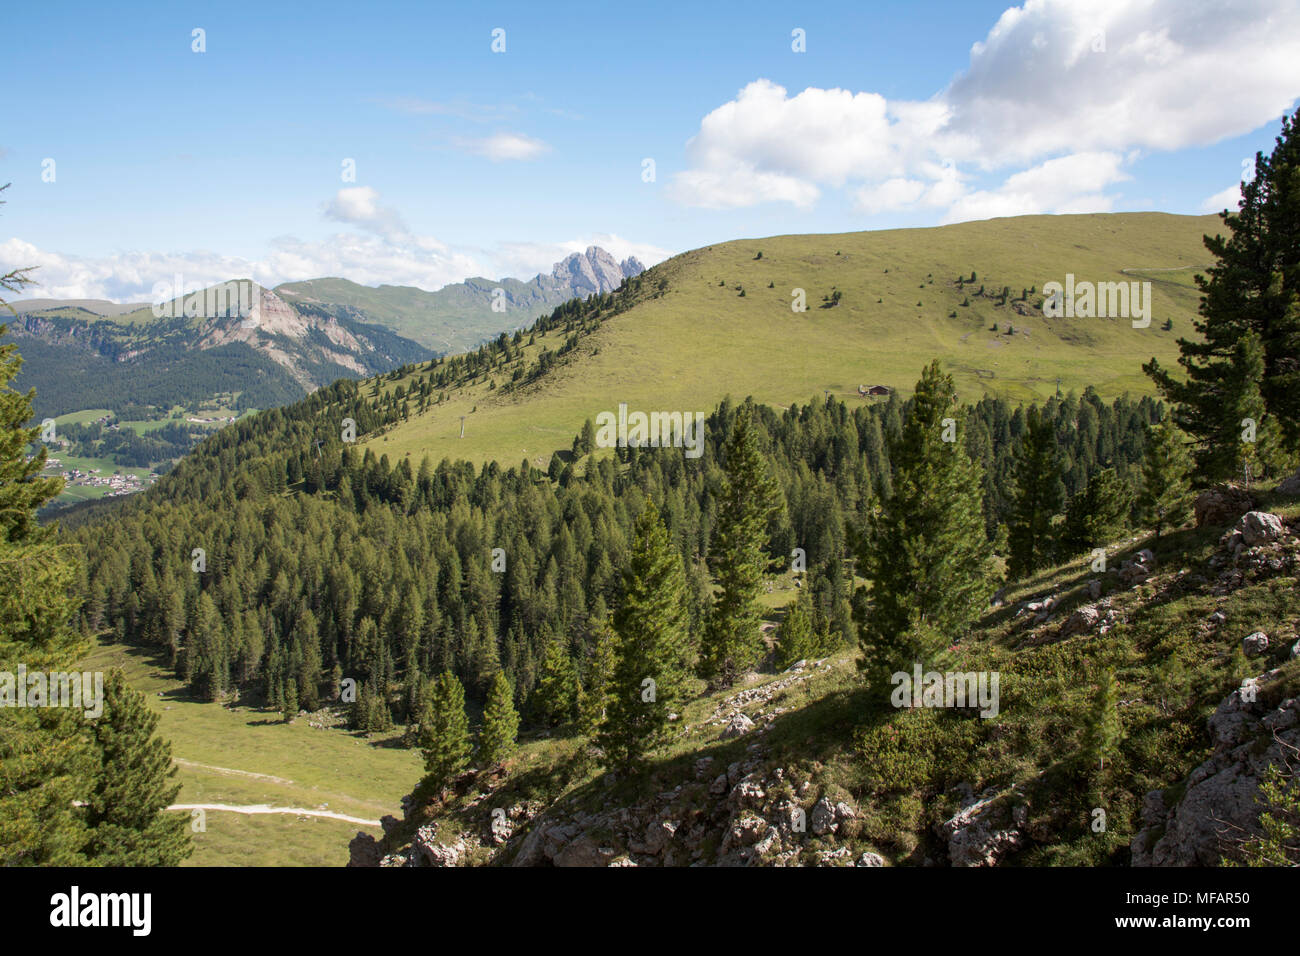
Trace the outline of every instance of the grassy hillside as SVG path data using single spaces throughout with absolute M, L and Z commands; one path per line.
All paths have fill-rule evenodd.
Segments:
M 121 666 L 131 686 L 145 694 L 150 708 L 160 716 L 159 735 L 170 742 L 182 789 L 176 803 L 287 807 L 331 812 L 373 821 L 390 812 L 422 769 L 419 752 L 390 746 L 388 738 L 368 737 L 339 729 L 316 729 L 305 716 L 286 725 L 278 713 L 241 705 L 218 705 L 194 700 L 162 660 L 149 649 L 105 640 L 80 666 L 89 671 Z M 227 810 L 206 810 L 206 832 L 192 834 L 195 850 L 187 865 L 340 866 L 347 862 L 347 842 L 359 829 L 379 836 L 380 827 L 300 814 L 245 815 Z
M 987 393 L 1015 400 L 1039 400 L 1056 391 L 1095 387 L 1104 397 L 1151 392 L 1139 363 L 1153 356 L 1173 365 L 1178 337 L 1189 335 L 1199 300 L 1190 277 L 1209 263 L 1201 238 L 1221 225 L 1217 218 L 1146 213 L 1008 218 L 934 228 L 741 240 L 699 249 L 668 260 L 644 273 L 636 304 L 585 338 L 560 366 L 526 389 L 495 394 L 490 376 L 456 391 L 440 404 L 374 440 L 377 453 L 513 463 L 526 458 L 544 466 L 556 449 L 565 449 L 586 420 L 624 400 L 634 409 L 708 410 L 727 394 L 782 405 L 828 392 L 856 402 L 860 383 L 910 389 L 916 370 L 938 355 L 954 373 L 963 401 Z M 1135 330 L 1126 319 L 1047 319 L 1037 310 L 1045 282 L 1065 282 L 1067 273 L 1089 282 L 1152 281 L 1152 326 Z M 542 349 L 558 350 L 566 334 L 558 329 L 539 339 L 524 359 L 531 362 Z M 798 315 L 790 309 L 794 288 L 805 290 L 808 310 Z M 1012 302 L 999 304 L 1002 287 L 1010 287 Z M 834 307 L 822 301 L 838 290 L 842 298 Z M 1024 302 L 1015 301 L 1029 288 L 1039 290 Z M 459 437 L 461 416 L 467 416 L 464 439 Z M 957 285 L 975 271 L 976 282 Z
M 524 326 L 573 296 L 573 292 L 554 283 L 541 284 L 534 280 L 472 278 L 432 292 L 414 287 L 383 285 L 371 288 L 340 278 L 326 278 L 281 284 L 274 290 L 289 302 L 316 306 L 334 312 L 349 313 L 367 322 L 380 323 L 405 337 L 438 352 L 464 351 L 505 330 Z M 505 290 L 505 313 L 493 312 L 491 306 L 493 290 L 499 287 Z
M 503 773 L 481 773 L 407 820 L 386 851 L 400 850 L 420 825 L 436 824 L 436 843 L 459 851 L 459 864 L 555 863 L 559 865 L 666 864 L 848 865 L 871 853 L 885 865 L 941 865 L 970 851 L 943 827 L 976 793 L 989 798 L 985 815 L 1008 829 L 982 847 L 1003 863 L 1030 865 L 1124 865 L 1142 822 L 1143 795 L 1158 790 L 1171 805 L 1183 797 L 1189 773 L 1215 749 L 1207 719 L 1243 679 L 1277 668 L 1261 697 L 1267 710 L 1300 690 L 1300 660 L 1289 654 L 1300 618 L 1300 541 L 1290 535 L 1259 560 L 1235 566 L 1219 541 L 1223 526 L 1118 540 L 1108 547 L 1110 571 L 1096 575 L 1084 559 L 1051 568 L 1013 586 L 977 622 L 972 633 L 933 662 L 934 670 L 1000 673 L 1000 710 L 988 720 L 962 709 L 889 707 L 886 689 L 868 687 L 855 667 L 856 649 L 778 674 L 758 673 L 731 690 L 699 694 L 683 708 L 674 738 L 642 774 L 622 778 L 606 773 L 581 737 L 571 732 L 526 739 Z M 1086 759 L 1088 722 L 1106 673 L 1114 674 L 1120 743 L 1103 767 Z M 1131 585 L 1118 576 L 1122 559 L 1145 547 L 1155 548 L 1157 573 Z M 1294 526 L 1300 514 L 1296 498 L 1264 494 L 1260 504 Z M 1258 629 L 1271 635 L 1268 654 L 1250 661 L 1240 651 L 1242 637 Z M 817 826 L 817 802 L 849 806 L 830 833 Z M 511 838 L 492 840 L 491 814 L 505 809 Z M 1073 628 L 1074 612 L 1087 605 L 1105 612 L 1087 627 Z M 731 738 L 723 729 L 737 712 L 753 720 L 753 728 Z M 809 827 L 798 833 L 789 823 L 793 810 L 803 810 Z M 1050 595 L 1056 603 L 1040 615 L 1025 606 Z M 1093 827 L 1098 807 L 1106 813 L 1104 830 Z M 1262 751 L 1273 731 L 1257 727 Z

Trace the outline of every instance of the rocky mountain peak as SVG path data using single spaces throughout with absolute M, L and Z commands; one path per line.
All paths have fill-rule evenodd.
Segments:
M 624 279 L 637 275 L 644 271 L 644 265 L 633 256 L 620 263 L 607 251 L 597 246 L 589 246 L 584 253 L 573 253 L 554 265 L 552 273 L 554 279 L 569 286 L 579 295 L 611 292 L 618 288 Z

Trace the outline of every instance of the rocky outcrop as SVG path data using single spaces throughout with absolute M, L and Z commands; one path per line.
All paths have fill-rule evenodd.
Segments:
M 1250 511 L 1254 503 L 1250 495 L 1242 489 L 1233 484 L 1224 484 L 1203 491 L 1196 498 L 1193 505 L 1196 527 L 1203 527 L 1209 525 L 1225 525 L 1234 521 L 1245 512 Z
M 1149 579 L 1155 573 L 1156 561 L 1154 553 L 1148 549 L 1142 549 L 1130 558 L 1122 563 L 1119 572 L 1120 579 L 1126 585 L 1132 587 Z
M 1208 722 L 1216 746 L 1210 758 L 1198 766 L 1178 788 L 1147 793 L 1142 809 L 1142 827 L 1130 842 L 1133 866 L 1194 866 L 1219 865 L 1243 837 L 1256 831 L 1260 809 L 1256 799 L 1260 782 L 1270 766 L 1294 761 L 1295 748 L 1300 747 L 1300 701 L 1293 697 L 1277 700 L 1278 695 L 1268 692 L 1280 674 L 1276 668 L 1248 681 L 1221 702 Z
M 995 866 L 1008 854 L 1022 847 L 1029 838 L 1027 832 L 1028 808 L 1019 792 L 1014 789 L 1003 792 L 988 789 L 976 797 L 968 784 L 957 788 L 962 792 L 961 809 L 950 818 L 935 825 L 935 832 L 946 843 L 950 865 L 957 867 Z

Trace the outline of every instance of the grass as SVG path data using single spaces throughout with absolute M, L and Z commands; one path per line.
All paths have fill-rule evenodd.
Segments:
M 1107 401 L 1123 393 L 1152 393 L 1139 363 L 1152 356 L 1174 365 L 1179 335 L 1187 335 L 1199 301 L 1189 277 L 1209 259 L 1200 238 L 1218 226 L 1217 218 L 1146 213 L 1019 217 L 934 228 L 741 240 L 695 250 L 657 265 L 643 276 L 643 300 L 584 339 L 572 359 L 531 387 L 505 395 L 482 380 L 453 391 L 449 400 L 369 441 L 378 455 L 500 461 L 509 467 L 526 458 L 544 468 L 554 451 L 567 448 L 585 420 L 624 401 L 635 409 L 709 411 L 726 395 L 780 405 L 822 399 L 824 391 L 855 402 L 859 384 L 880 384 L 909 392 L 924 365 L 939 356 L 954 375 L 963 401 L 989 394 L 1024 401 L 1041 401 L 1056 391 L 1094 387 Z M 1016 312 L 1021 289 L 1039 289 L 1022 308 L 1037 304 L 1044 284 L 1073 272 L 1078 281 L 1133 281 L 1126 268 L 1153 275 L 1151 327 L 1137 330 L 1123 319 L 1053 319 Z M 791 289 L 804 288 L 809 309 L 800 315 L 791 311 Z M 557 329 L 530 352 L 558 348 L 566 333 Z M 833 289 L 843 294 L 839 306 L 822 308 Z M 1013 301 L 1003 305 L 993 296 L 1009 285 Z M 495 373 L 498 387 L 509 379 L 509 369 Z M 385 380 L 385 391 L 410 380 Z M 1160 328 L 1167 317 L 1175 321 L 1172 332 Z M 978 281 L 957 287 L 974 270 Z M 465 416 L 465 438 L 459 438 L 461 416 Z
M 151 709 L 160 715 L 159 735 L 170 741 L 182 788 L 176 803 L 264 804 L 328 810 L 369 820 L 399 812 L 400 799 L 417 781 L 423 769 L 418 752 L 391 746 L 393 736 L 370 738 L 340 729 L 312 729 L 305 717 L 286 725 L 277 714 L 246 706 L 213 704 L 188 697 L 183 684 L 150 649 L 103 640 L 81 666 L 96 671 L 121 666 L 131 686 L 145 694 Z M 187 865 L 343 865 L 348 861 L 347 842 L 361 828 L 379 837 L 381 830 L 343 821 L 284 815 L 251 816 L 209 809 L 206 814 L 206 832 L 194 834 L 195 852 Z

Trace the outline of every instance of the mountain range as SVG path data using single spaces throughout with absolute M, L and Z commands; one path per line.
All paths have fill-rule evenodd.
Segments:
M 13 303 L 18 315 L 8 322 L 25 358 L 18 388 L 37 387 L 37 417 L 56 416 L 83 409 L 146 405 L 161 408 L 204 401 L 240 409 L 278 406 L 342 377 L 366 377 L 441 353 L 466 350 L 501 332 L 521 327 L 567 300 L 608 292 L 645 269 L 634 257 L 620 262 L 595 245 L 555 264 L 551 273 L 528 280 L 472 278 L 431 292 L 413 287 L 368 287 L 339 278 L 321 278 L 266 289 L 240 278 L 160 305 L 120 304 L 91 299 L 66 300 L 34 299 Z M 188 300 L 204 301 L 228 287 L 256 288 L 259 319 L 255 324 L 237 309 L 186 309 Z

